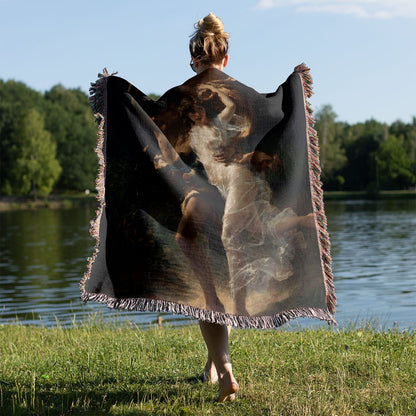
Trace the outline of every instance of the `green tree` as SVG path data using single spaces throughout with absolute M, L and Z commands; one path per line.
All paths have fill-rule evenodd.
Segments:
M 57 185 L 59 190 L 73 190 L 82 191 L 86 189 L 93 189 L 97 170 L 97 160 L 94 150 L 96 145 L 97 131 L 93 116 L 89 104 L 88 96 L 79 89 L 67 89 L 60 85 L 56 85 L 49 91 L 45 93 L 45 104 L 47 111 L 45 117 L 45 124 L 57 146 L 57 157 L 62 169 L 62 174 Z
M 402 189 L 407 187 L 415 181 L 415 176 L 412 172 L 412 159 L 408 154 L 404 146 L 404 137 L 398 138 L 396 136 L 390 135 L 386 140 L 382 142 L 376 154 L 378 166 L 378 172 L 381 186 L 388 189 Z
M 24 109 L 37 108 L 39 111 L 43 106 L 43 96 L 41 93 L 34 90 L 22 82 L 11 80 L 6 81 L 0 80 L 0 103 L 20 104 Z
M 390 134 L 403 139 L 403 147 L 405 148 L 406 152 L 412 161 L 412 165 L 411 170 L 413 175 L 416 176 L 416 117 L 413 117 L 412 122 L 407 124 L 399 120 L 395 122 L 391 125 L 389 130 Z
M 325 105 L 315 114 L 316 122 L 315 127 L 318 133 L 320 144 L 320 161 L 322 169 L 322 177 L 324 184 L 330 187 L 338 184 L 337 178 L 341 169 L 347 164 L 347 158 L 345 154 L 345 150 L 342 143 L 342 135 L 344 128 L 344 124 L 336 121 L 337 115 L 330 105 Z
M 373 190 L 378 188 L 376 162 L 376 154 L 381 142 L 387 138 L 388 132 L 388 126 L 373 119 L 365 122 L 353 125 L 346 129 L 344 140 L 348 162 L 342 172 L 342 176 L 346 179 L 344 188 L 348 190 Z
M 42 114 L 43 100 L 42 94 L 33 90 L 21 82 L 17 82 L 12 80 L 7 82 L 0 80 L 0 194 L 12 195 L 13 191 L 13 184 L 14 180 L 12 171 L 15 163 L 12 148 L 17 144 L 13 142 L 16 138 L 12 133 L 17 129 L 23 114 L 31 108 L 36 108 Z
M 13 167 L 12 147 L 12 134 L 14 130 L 21 111 L 16 106 L 8 102 L 0 102 L 0 193 L 4 195 L 12 195 L 12 177 L 11 172 Z
M 158 94 L 154 93 L 150 93 L 149 92 L 148 97 L 154 100 L 155 101 L 157 101 L 161 96 Z
M 14 155 L 14 165 L 12 171 L 12 186 L 14 194 L 30 194 L 35 198 L 38 196 L 45 196 L 49 195 L 61 172 L 61 168 L 56 158 L 56 145 L 52 142 L 50 133 L 44 129 L 44 122 L 43 118 L 36 109 L 31 109 L 23 115 L 17 127 L 13 132 L 12 137 L 13 142 L 11 155 Z

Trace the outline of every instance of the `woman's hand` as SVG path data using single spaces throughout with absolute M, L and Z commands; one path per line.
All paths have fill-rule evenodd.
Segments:
M 213 155 L 215 161 L 219 163 L 225 164 L 227 166 L 231 163 L 235 161 L 235 151 L 231 147 L 227 147 L 221 152 L 217 153 Z

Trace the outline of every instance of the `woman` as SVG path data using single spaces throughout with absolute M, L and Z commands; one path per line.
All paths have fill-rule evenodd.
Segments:
M 186 114 L 193 124 L 189 132 L 190 145 L 205 169 L 208 181 L 218 188 L 225 200 L 225 206 L 222 224 L 221 238 L 227 255 L 231 285 L 235 302 L 235 314 L 240 315 L 248 315 L 245 305 L 246 289 L 248 275 L 253 275 L 253 267 L 259 270 L 264 270 L 265 262 L 269 263 L 266 268 L 273 271 L 277 280 L 283 280 L 291 276 L 292 272 L 287 265 L 277 264 L 268 257 L 259 266 L 259 259 L 255 259 L 250 269 L 247 259 L 247 247 L 241 247 L 240 235 L 247 231 L 256 237 L 254 245 L 258 246 L 260 239 L 264 239 L 266 234 L 278 241 L 278 235 L 300 227 L 314 227 L 314 219 L 312 213 L 298 218 L 290 208 L 281 212 L 270 204 L 271 193 L 263 177 L 253 173 L 253 166 L 265 165 L 270 166 L 274 160 L 260 151 L 244 153 L 244 148 L 239 146 L 247 137 L 250 131 L 250 118 L 236 114 L 236 105 L 224 87 L 201 83 L 197 85 L 198 99 Z M 224 30 L 223 22 L 212 13 L 197 23 L 197 29 L 190 41 L 191 67 L 198 75 L 210 69 L 223 70 L 228 64 L 228 35 Z M 212 381 L 218 378 L 220 390 L 218 401 L 232 400 L 238 387 L 232 372 L 228 348 L 228 332 L 226 326 L 200 321 L 201 330 L 208 348 L 209 356 L 205 371 L 207 378 Z M 194 224 L 202 224 L 208 217 L 210 208 L 206 201 L 196 195 L 189 200 L 178 230 L 177 239 L 192 263 L 195 257 L 194 233 L 200 228 Z M 211 283 L 210 273 L 203 268 L 205 281 Z M 190 227 L 193 231 L 192 238 L 188 237 L 183 231 Z M 209 112 L 214 113 L 210 118 Z
M 228 345 L 229 329 L 224 325 L 211 323 L 200 320 L 199 322 L 201 331 L 208 349 L 208 359 L 203 374 L 203 378 L 211 382 L 219 381 L 219 389 L 218 402 L 231 401 L 235 399 L 235 393 L 240 389 L 233 374 Z M 190 41 L 191 66 L 198 75 L 209 68 L 214 68 L 222 71 L 228 61 L 228 34 L 224 31 L 222 21 L 212 13 L 197 23 L 197 29 Z M 177 240 L 185 251 L 189 245 L 189 241 L 194 242 L 195 231 L 199 229 L 198 225 L 206 220 L 210 211 L 208 203 L 202 198 L 196 195 L 188 200 L 177 234 Z M 195 123 L 204 116 L 194 108 L 194 112 L 187 113 L 189 117 Z M 225 108 L 224 121 L 229 117 L 233 110 L 231 106 Z M 185 231 L 192 228 L 191 239 Z M 189 258 L 193 259 L 194 253 L 189 253 Z
M 186 114 L 193 124 L 189 132 L 190 145 L 205 169 L 208 181 L 218 188 L 225 200 L 225 205 L 221 235 L 228 261 L 231 287 L 236 306 L 234 311 L 238 315 L 248 315 L 245 305 L 246 289 L 248 275 L 253 275 L 253 267 L 264 271 L 266 262 L 268 271 L 273 270 L 276 280 L 283 280 L 291 276 L 292 272 L 285 264 L 277 264 L 268 256 L 260 266 L 258 259 L 248 268 L 247 247 L 242 250 L 240 236 L 243 232 L 249 232 L 255 237 L 253 245 L 258 246 L 260 239 L 271 238 L 278 240 L 278 235 L 300 227 L 314 227 L 314 221 L 312 213 L 298 218 L 290 208 L 281 212 L 270 204 L 271 193 L 260 171 L 265 169 L 257 169 L 257 175 L 253 171 L 253 167 L 273 165 L 274 159 L 259 151 L 244 153 L 244 148 L 240 145 L 247 137 L 250 131 L 250 118 L 236 114 L 235 104 L 228 91 L 224 87 L 201 83 L 194 86 L 198 91 L 198 99 Z M 211 13 L 198 22 L 196 31 L 190 40 L 191 66 L 198 75 L 208 70 L 214 69 L 222 71 L 228 62 L 228 37 L 219 18 Z M 200 321 L 200 327 L 209 351 L 209 356 L 205 371 L 211 382 L 218 377 L 220 390 L 218 401 L 232 400 L 238 387 L 232 372 L 228 348 L 228 334 L 226 326 Z M 183 241 L 195 241 L 186 237 L 182 230 L 190 226 L 197 231 L 195 224 L 204 222 L 210 209 L 204 200 L 195 196 L 188 202 L 178 233 L 177 240 L 186 251 L 191 244 Z M 195 253 L 188 253 L 191 260 Z
M 218 402 L 231 401 L 235 399 L 235 394 L 238 390 L 238 384 L 233 374 L 228 345 L 229 330 L 226 326 L 203 321 L 198 321 L 208 350 L 208 360 L 203 373 L 208 381 L 215 383 L 218 379 L 219 387 Z M 192 59 L 191 63 L 194 70 L 198 74 L 209 68 L 215 68 L 221 71 L 228 65 L 228 35 L 225 31 L 221 20 L 212 13 L 207 16 L 198 22 L 196 31 L 192 37 L 189 46 Z M 184 236 L 182 230 L 187 229 L 188 217 L 191 223 L 198 223 L 201 219 L 200 212 L 206 213 L 208 208 L 203 198 L 193 197 L 188 203 L 183 218 L 186 222 L 178 229 L 179 240 Z M 226 108 L 227 113 L 223 118 L 227 118 L 232 111 L 230 107 Z M 193 116 L 195 122 L 198 116 L 195 112 Z

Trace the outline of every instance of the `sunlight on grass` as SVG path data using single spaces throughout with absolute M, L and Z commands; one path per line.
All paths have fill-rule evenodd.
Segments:
M 203 384 L 196 379 L 206 359 L 206 350 L 197 326 L 141 330 L 128 321 L 104 323 L 100 317 L 94 316 L 81 324 L 74 322 L 70 328 L 64 328 L 57 322 L 54 328 L 19 325 L 0 325 L 0 415 L 57 415 L 68 414 L 121 415 L 158 414 L 181 415 L 246 415 L 414 415 L 416 406 L 415 388 L 416 382 L 416 335 L 414 331 L 376 331 L 370 324 L 337 329 L 286 329 L 271 331 L 233 330 L 230 339 L 230 347 L 236 376 L 241 387 L 236 402 L 218 406 L 213 403 L 217 387 Z

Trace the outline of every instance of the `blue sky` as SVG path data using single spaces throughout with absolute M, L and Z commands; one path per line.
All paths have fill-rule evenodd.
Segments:
M 116 71 L 146 93 L 161 93 L 193 76 L 189 66 L 188 40 L 195 22 L 211 11 L 221 17 L 230 36 L 230 61 L 226 73 L 262 92 L 274 91 L 287 77 L 298 63 L 305 62 L 312 69 L 315 95 L 310 99 L 315 110 L 326 104 L 331 104 L 338 115 L 338 120 L 354 123 L 374 118 L 379 121 L 390 123 L 398 119 L 408 122 L 416 115 L 415 99 L 416 95 L 416 0 L 220 0 L 207 1 L 171 0 L 73 0 L 64 2 L 57 0 L 0 0 L 0 78 L 18 80 L 39 91 L 47 90 L 57 83 L 87 91 L 91 82 L 103 67 Z

